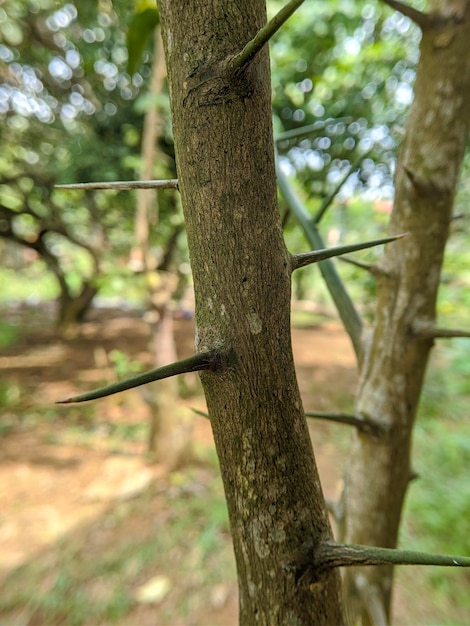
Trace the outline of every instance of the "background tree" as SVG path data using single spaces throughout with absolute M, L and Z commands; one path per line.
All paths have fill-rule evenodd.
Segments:
M 333 1 L 321 4 L 305 3 L 273 41 L 271 52 L 273 63 L 273 104 L 278 151 L 285 165 L 288 161 L 310 199 L 327 197 L 347 173 L 351 174 L 345 191 L 348 196 L 355 189 L 382 197 L 391 193 L 392 170 L 405 111 L 411 100 L 420 32 L 409 19 L 396 12 L 387 11 L 377 2 L 358 3 Z M 270 3 L 271 11 L 282 3 Z M 350 170 L 354 162 L 358 168 Z
M 430 5 L 431 13 L 415 15 L 423 34 L 413 100 L 397 165 L 394 208 L 389 232 L 409 232 L 409 237 L 387 250 L 375 269 L 377 278 L 377 308 L 371 334 L 364 334 L 364 356 L 361 366 L 361 379 L 356 404 L 357 412 L 374 420 L 384 428 L 384 434 L 377 437 L 358 432 L 354 438 L 349 457 L 344 495 L 344 537 L 347 542 L 395 547 L 404 497 L 413 472 L 410 459 L 411 436 L 430 350 L 436 337 L 457 334 L 436 328 L 436 301 L 444 252 L 452 217 L 455 191 L 467 141 L 470 118 L 470 58 L 466 50 L 470 29 L 470 3 L 449 2 Z M 359 613 L 365 623 L 381 623 L 390 616 L 391 568 L 348 572 L 346 583 L 349 601 L 359 598 Z
M 70 3 L 56 10 L 45 3 L 37 2 L 22 4 L 6 1 L 2 10 L 2 71 L 0 77 L 0 102 L 2 155 L 0 159 L 0 180 L 2 184 L 2 218 L 0 236 L 36 250 L 57 277 L 60 296 L 59 322 L 72 324 L 82 317 L 102 282 L 101 273 L 116 272 L 116 257 L 128 255 L 135 212 L 129 209 L 129 196 L 114 192 L 83 194 L 78 208 L 76 193 L 72 209 L 69 193 L 57 190 L 50 195 L 46 193 L 56 182 L 69 183 L 85 180 L 135 179 L 140 167 L 139 144 L 142 127 L 142 105 L 137 96 L 145 97 L 144 80 L 150 74 L 149 54 L 140 55 L 138 64 L 131 75 L 127 70 L 128 57 L 125 24 L 131 21 L 133 13 L 126 3 L 81 3 L 77 7 Z M 175 224 L 168 223 L 167 216 L 174 221 L 178 214 L 177 206 L 163 198 L 161 210 L 163 228 L 152 234 L 151 246 L 164 245 Z M 172 150 L 163 131 L 160 144 L 168 151 L 170 167 L 172 162 Z
M 177 359 L 176 344 L 173 329 L 173 310 L 171 304 L 180 281 L 174 267 L 174 259 L 180 234 L 184 224 L 179 220 L 174 223 L 164 252 L 158 260 L 151 250 L 151 231 L 160 229 L 158 193 L 156 189 L 139 189 L 138 194 L 135 221 L 135 243 L 131 253 L 132 261 L 145 275 L 147 315 L 151 332 L 150 346 L 155 366 L 163 366 Z M 143 125 L 141 149 L 142 165 L 140 180 L 147 181 L 153 178 L 164 178 L 173 174 L 171 168 L 174 164 L 158 145 L 159 138 L 165 135 L 165 123 L 168 118 L 166 84 L 166 70 L 157 8 L 151 2 L 151 6 L 143 5 L 131 22 L 128 32 L 129 69 L 137 67 L 144 52 L 145 32 L 153 34 L 153 52 L 151 78 Z M 169 468 L 184 464 L 191 458 L 191 441 L 193 417 L 181 409 L 175 410 L 178 388 L 176 379 L 169 378 L 160 383 L 143 389 L 141 393 L 149 409 L 150 421 L 148 444 L 148 451 L 153 458 Z
M 333 293 L 356 350 L 362 376 L 356 406 L 356 416 L 375 422 L 376 429 L 367 430 L 359 423 L 346 468 L 346 483 L 341 505 L 336 509 L 342 538 L 349 542 L 395 547 L 405 492 L 413 474 L 410 468 L 410 440 L 430 349 L 436 337 L 468 336 L 468 331 L 444 330 L 435 327 L 435 309 L 444 250 L 448 235 L 457 180 L 467 141 L 469 83 L 458 78 L 468 73 L 468 56 L 460 49 L 468 35 L 468 8 L 461 3 L 430 6 L 430 13 L 424 14 L 399 3 L 389 3 L 419 25 L 423 32 L 414 101 L 408 119 L 397 167 L 395 201 L 390 228 L 391 232 L 410 232 L 409 237 L 387 251 L 384 258 L 374 265 L 362 265 L 377 279 L 377 307 L 372 328 L 362 331 L 363 323 L 348 300 L 348 308 Z M 345 577 L 346 598 L 353 622 L 360 619 L 365 623 L 384 623 L 389 620 L 393 570 L 389 568 L 348 571 Z M 311 240 L 320 237 L 315 229 L 315 218 L 305 224 L 305 213 L 296 200 L 281 172 L 281 188 L 304 223 Z M 442 72 L 436 75 L 433 69 L 437 64 Z M 333 283 L 325 269 L 327 282 Z M 443 105 L 443 89 L 447 94 Z

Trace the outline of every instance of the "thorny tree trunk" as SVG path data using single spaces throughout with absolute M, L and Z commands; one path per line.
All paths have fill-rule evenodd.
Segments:
M 223 61 L 240 51 L 265 22 L 265 0 L 160 0 L 159 7 L 167 62 L 179 180 L 195 286 L 196 304 L 197 350 L 232 354 L 228 366 L 217 372 L 205 372 L 201 375 L 214 433 L 225 488 L 238 571 L 241 624 L 341 624 L 337 571 L 317 572 L 312 565 L 319 542 L 331 536 L 294 370 L 290 336 L 290 259 L 282 237 L 277 201 L 271 119 L 269 62 L 266 49 L 240 74 L 223 73 Z
M 463 19 L 447 26 L 424 31 L 415 89 L 415 97 L 408 119 L 406 133 L 397 164 L 395 201 L 390 230 L 392 234 L 406 232 L 410 236 L 387 248 L 380 266 L 382 274 L 377 283 L 378 299 L 375 324 L 366 342 L 356 411 L 375 420 L 390 430 L 379 439 L 358 432 L 354 437 L 347 470 L 343 500 L 345 513 L 342 540 L 348 543 L 362 543 L 395 548 L 403 501 L 412 473 L 410 466 L 410 449 L 412 429 L 433 338 L 422 329 L 434 326 L 436 299 L 444 250 L 451 220 L 455 189 L 468 135 L 470 112 L 470 58 L 468 47 L 470 36 L 469 2 L 450 2 L 438 4 L 441 11 L 454 9 Z M 345 600 L 352 615 L 366 623 L 384 623 L 389 619 L 393 569 L 383 567 L 348 570 L 345 579 Z

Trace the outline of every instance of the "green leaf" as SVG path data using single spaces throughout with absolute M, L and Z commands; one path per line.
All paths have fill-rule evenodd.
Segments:
M 131 75 L 137 71 L 141 61 L 144 52 L 149 43 L 150 38 L 159 22 L 159 16 L 156 8 L 149 7 L 134 15 L 129 25 L 127 36 L 128 62 L 128 71 Z

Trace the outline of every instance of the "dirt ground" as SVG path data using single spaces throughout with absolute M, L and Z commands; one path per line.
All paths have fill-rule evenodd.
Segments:
M 69 408 L 56 408 L 53 403 L 70 395 L 116 379 L 110 356 L 112 350 L 117 350 L 129 360 L 152 366 L 148 351 L 149 333 L 147 325 L 138 313 L 109 310 L 93 312 L 76 339 L 64 342 L 58 339 L 50 323 L 51 316 L 46 311 L 39 315 L 21 312 L 23 329 L 15 345 L 0 352 L 0 376 L 8 393 L 17 395 L 25 414 L 34 415 L 25 422 L 11 415 L 15 398 L 6 399 L 1 423 L 9 425 L 1 439 L 0 456 L 0 491 L 2 504 L 0 514 L 0 585 L 15 568 L 31 560 L 65 536 L 86 526 L 91 527 L 114 505 L 131 501 L 134 496 L 153 485 L 157 494 L 154 506 L 150 504 L 148 520 L 141 516 L 138 528 L 124 528 L 123 533 L 150 533 L 156 517 L 168 514 L 157 507 L 159 489 L 164 489 L 168 479 L 163 468 L 146 460 L 144 439 L 136 440 L 131 437 L 113 447 L 113 428 L 125 422 L 128 428 L 141 427 L 146 421 L 146 406 L 137 391 L 126 392 L 118 399 L 102 400 L 94 415 L 95 428 L 93 438 L 85 442 L 71 435 Z M 324 325 L 293 329 L 293 343 L 298 376 L 306 409 L 324 410 L 351 410 L 356 380 L 355 361 L 348 339 L 338 324 L 329 322 Z M 316 421 L 312 426 L 312 436 L 325 496 L 335 498 L 341 489 L 342 453 L 331 437 L 337 429 Z M 213 597 L 190 622 L 196 624 L 235 624 L 237 612 L 236 588 L 233 581 L 227 586 L 215 586 Z M 179 357 L 187 356 L 193 352 L 193 323 L 189 320 L 179 320 L 174 322 Z M 121 624 L 153 624 L 154 608 L 142 602 L 134 607 Z M 202 450 L 213 446 L 209 422 L 202 417 L 195 416 L 194 438 Z M 5 622 L 0 614 L 0 625 L 32 624 L 25 611 L 10 614 Z M 202 396 L 195 394 L 181 403 L 204 410 Z M 74 425 L 90 419 L 85 405 L 79 418 L 74 407 Z M 93 541 L 99 542 L 103 530 L 95 528 Z M 193 387 L 199 383 L 195 377 L 186 382 Z M 203 467 L 198 470 L 204 480 Z

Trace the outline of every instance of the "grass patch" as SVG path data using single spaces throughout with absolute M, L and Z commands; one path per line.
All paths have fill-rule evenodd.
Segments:
M 451 344 L 437 348 L 430 369 L 421 404 L 418 421 L 415 427 L 413 453 L 414 469 L 420 477 L 410 485 L 410 491 L 406 503 L 401 544 L 411 549 L 445 554 L 470 555 L 470 483 L 468 475 L 470 464 L 470 423 L 468 419 L 468 408 L 470 401 L 468 382 L 470 366 L 467 358 L 463 358 L 464 346 L 463 341 L 455 341 Z M 407 568 L 401 568 L 399 576 L 405 594 L 409 595 L 409 605 L 413 606 L 418 595 L 432 597 L 432 623 L 451 625 L 468 623 L 470 600 L 468 590 L 470 575 L 468 571 L 458 568 L 423 568 L 418 578 Z M 424 590 L 420 595 L 416 583 L 417 579 Z
M 297 310 L 293 309 L 291 313 L 291 321 L 292 327 L 302 329 L 306 329 L 314 327 L 319 327 L 326 322 L 324 321 L 329 319 L 324 315 L 309 311 Z
M 207 467 L 190 470 L 174 475 L 169 482 L 160 482 L 131 502 L 122 502 L 110 507 L 100 519 L 64 538 L 32 561 L 17 569 L 3 581 L 0 609 L 5 624 L 8 616 L 21 610 L 28 614 L 28 623 L 80 625 L 118 622 L 136 606 L 135 590 L 157 573 L 163 573 L 171 582 L 170 592 L 160 606 L 155 606 L 155 623 L 187 623 L 188 618 L 204 608 L 212 586 L 218 582 L 234 579 L 235 573 L 222 486 L 216 469 Z
M 0 349 L 6 348 L 14 344 L 18 339 L 18 329 L 12 324 L 6 321 L 0 320 Z
M 52 300 L 58 296 L 58 288 L 57 281 L 53 274 L 47 271 L 45 264 L 41 261 L 37 261 L 26 268 L 18 270 L 7 268 L 0 268 L 0 284 L 2 284 L 2 288 L 0 292 L 0 303 L 9 303 L 13 301 L 22 301 L 34 304 L 40 301 Z

